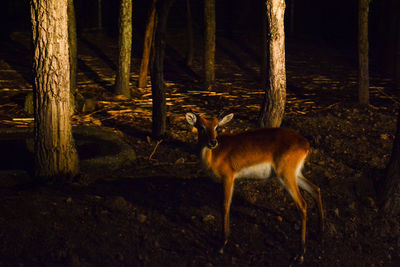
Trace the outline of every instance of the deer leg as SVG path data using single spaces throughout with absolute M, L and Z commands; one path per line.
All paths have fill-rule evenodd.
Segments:
M 297 183 L 296 175 L 294 169 L 292 170 L 287 169 L 280 172 L 278 170 L 278 177 L 282 179 L 281 180 L 284 186 L 289 193 L 296 204 L 301 213 L 302 217 L 302 221 L 301 244 L 302 253 L 301 257 L 301 259 L 305 252 L 306 246 L 305 247 L 306 233 L 307 208 L 307 205 L 304 199 L 301 194 L 298 186 Z
M 220 251 L 221 255 L 226 244 L 227 244 L 230 233 L 230 228 L 229 223 L 230 225 L 230 220 L 229 215 L 231 202 L 233 193 L 234 181 L 234 177 L 235 176 L 232 175 L 224 177 L 223 182 L 224 199 L 223 208 L 223 224 L 224 238 L 224 242 Z
M 320 215 L 321 232 L 322 231 L 324 230 L 324 213 L 322 205 L 322 200 L 321 195 L 320 188 L 307 179 L 300 173 L 297 178 L 298 178 L 297 181 L 299 186 L 306 191 L 311 194 L 311 195 L 317 203 Z

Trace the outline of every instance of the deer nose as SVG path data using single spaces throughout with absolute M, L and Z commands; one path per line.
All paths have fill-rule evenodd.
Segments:
M 212 149 L 213 147 L 214 149 L 217 145 L 217 140 L 210 140 L 208 146 L 208 147 Z

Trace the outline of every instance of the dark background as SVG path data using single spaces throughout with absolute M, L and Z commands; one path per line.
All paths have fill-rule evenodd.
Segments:
M 286 11 L 285 26 L 287 34 L 287 38 L 304 37 L 326 42 L 331 46 L 357 56 L 357 22 L 358 0 L 338 0 L 334 1 L 312 0 L 288 0 L 286 4 Z M 372 68 L 376 71 L 390 75 L 394 74 L 395 49 L 399 33 L 400 1 L 394 0 L 371 1 L 369 26 L 370 40 L 370 55 Z M 217 36 L 222 35 L 234 38 L 243 37 L 247 35 L 261 35 L 263 14 L 263 0 L 250 1 L 240 0 L 216 0 Z M 2 2 L 0 27 L 1 31 L 1 38 L 6 38 L 12 31 L 30 31 L 29 2 L 24 0 L 6 0 Z M 93 29 L 98 26 L 98 0 L 87 0 L 83 1 L 75 1 L 78 31 Z M 133 35 L 137 42 L 141 40 L 152 0 L 133 0 L 133 7 Z M 117 36 L 117 27 L 119 1 L 111 0 L 102 0 L 103 29 L 111 36 Z M 170 12 L 168 26 L 170 30 L 186 27 L 186 0 L 176 0 Z M 191 4 L 195 30 L 201 33 L 203 22 L 203 1 L 195 0 Z M 293 12 L 293 24 L 291 20 L 291 12 Z M 290 29 L 292 24 L 295 29 Z

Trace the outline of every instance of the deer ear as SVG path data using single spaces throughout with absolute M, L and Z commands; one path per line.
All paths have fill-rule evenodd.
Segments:
M 197 116 L 193 113 L 189 113 L 191 112 L 188 113 L 187 112 L 185 116 L 187 121 L 190 125 L 195 126 L 197 120 Z
M 234 115 L 235 114 L 231 113 L 225 116 L 219 121 L 218 126 L 223 126 L 229 122 L 231 121 L 234 116 Z

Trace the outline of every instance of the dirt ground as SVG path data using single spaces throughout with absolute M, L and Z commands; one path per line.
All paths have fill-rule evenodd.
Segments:
M 235 112 L 234 121 L 227 127 L 227 131 L 238 132 L 255 127 L 263 94 L 259 79 L 259 42 L 254 38 L 231 39 L 222 37 L 217 39 L 216 87 L 213 91 L 202 90 L 202 68 L 201 41 L 197 42 L 194 65 L 189 69 L 184 66 L 185 42 L 181 40 L 185 33 L 169 33 L 168 38 L 166 72 L 168 119 L 168 137 L 160 143 L 149 138 L 151 126 L 151 87 L 138 91 L 136 87 L 140 49 L 135 47 L 132 68 L 133 100 L 128 100 L 113 97 L 111 92 L 114 79 L 117 43 L 102 34 L 86 33 L 79 43 L 78 93 L 95 103 L 95 109 L 80 111 L 72 117 L 74 125 L 89 125 L 110 127 L 135 149 L 138 158 L 135 165 L 101 175 L 82 174 L 80 182 L 69 185 L 26 185 L 0 188 L 0 266 L 281 266 L 298 265 L 293 260 L 297 253 L 300 241 L 300 216 L 292 200 L 275 179 L 263 180 L 242 179 L 236 182 L 231 211 L 231 238 L 223 254 L 217 253 L 221 242 L 221 215 L 222 191 L 220 185 L 213 183 L 197 166 L 197 154 L 194 148 L 195 136 L 184 120 L 184 113 L 191 110 L 212 115 L 223 109 Z M 287 40 L 287 68 L 288 90 L 286 111 L 283 126 L 295 129 L 310 141 L 313 149 L 303 174 L 321 188 L 326 220 L 324 233 L 319 232 L 318 212 L 312 198 L 304 192 L 308 206 L 307 250 L 303 266 L 400 266 L 400 218 L 381 219 L 376 191 L 384 175 L 384 169 L 390 157 L 396 122 L 396 115 L 400 100 L 390 81 L 373 68 L 371 76 L 371 107 L 361 108 L 355 104 L 357 97 L 357 78 L 355 52 L 331 46 L 327 43 L 301 37 Z M 23 111 L 24 96 L 31 90 L 29 52 L 29 40 L 25 34 L 13 34 L 11 39 L 2 43 L 0 67 L 0 127 L 32 127 L 31 116 Z

